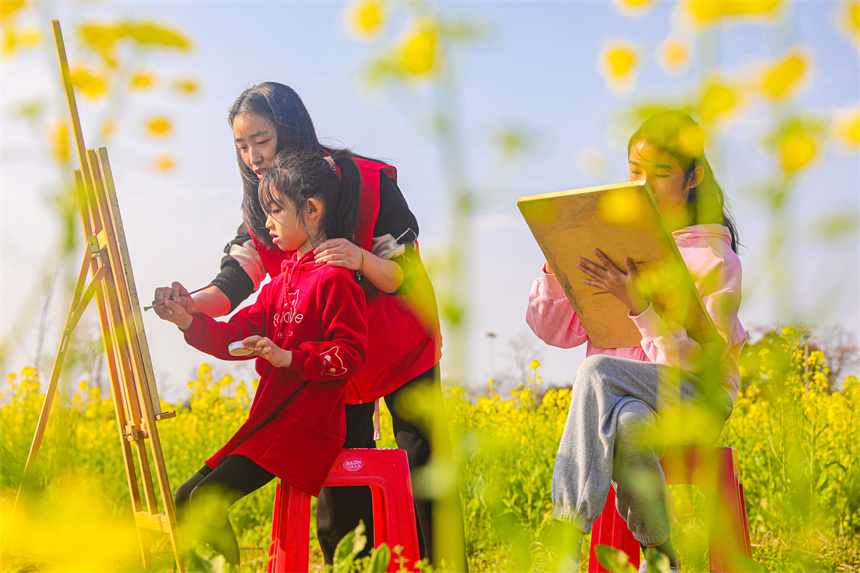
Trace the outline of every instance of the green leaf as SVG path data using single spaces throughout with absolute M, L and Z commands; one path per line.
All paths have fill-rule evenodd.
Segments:
M 356 556 L 363 550 L 366 545 L 367 539 L 365 535 L 365 526 L 363 521 L 360 521 L 359 525 L 352 531 L 347 534 L 338 544 L 333 557 L 333 573 L 349 573 Z
M 636 573 L 636 569 L 629 563 L 629 557 L 625 552 L 607 545 L 597 545 L 595 548 L 595 553 L 602 566 L 612 573 Z
M 368 566 L 367 573 L 382 573 L 386 571 L 391 558 L 391 552 L 387 544 L 384 543 L 373 550 L 370 557 L 370 561 Z
M 338 573 L 342 572 L 345 573 L 349 571 L 352 561 L 352 549 L 355 539 L 355 531 L 351 531 L 345 536 L 341 540 L 338 544 L 333 557 L 333 572 Z
M 645 549 L 645 559 L 648 565 L 647 573 L 671 573 L 670 560 L 663 552 L 651 547 Z

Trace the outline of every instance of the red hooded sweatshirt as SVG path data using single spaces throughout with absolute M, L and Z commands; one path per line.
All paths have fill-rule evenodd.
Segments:
M 312 250 L 298 261 L 294 251 L 282 264 L 283 271 L 262 288 L 254 304 L 241 309 L 227 322 L 219 322 L 206 315 L 196 314 L 185 336 L 186 342 L 198 349 L 222 360 L 248 359 L 232 357 L 228 352 L 228 344 L 252 335 L 266 336 L 282 348 L 292 351 L 292 362 L 289 368 L 276 368 L 262 358 L 257 359 L 256 367 L 260 381 L 247 419 L 229 441 L 205 464 L 214 469 L 229 455 L 244 455 L 289 484 L 316 496 L 344 442 L 345 434 L 345 397 L 348 380 L 361 370 L 366 359 L 367 328 L 365 298 L 351 271 L 315 262 Z
M 369 329 L 366 366 L 351 380 L 347 390 L 346 402 L 352 404 L 369 402 L 386 395 L 435 366 L 441 358 L 441 334 L 435 293 L 426 270 L 421 266 L 414 288 L 406 295 L 389 295 L 381 292 L 365 281 L 367 300 L 367 318 Z M 360 211 L 353 242 L 368 251 L 372 250 L 373 231 L 380 209 L 379 187 L 381 171 L 397 182 L 395 167 L 379 162 L 357 157 L 355 161 L 361 176 L 361 192 Z M 273 246 L 269 247 L 251 234 L 262 261 L 270 276 L 275 276 L 279 271 L 282 259 L 291 255 Z

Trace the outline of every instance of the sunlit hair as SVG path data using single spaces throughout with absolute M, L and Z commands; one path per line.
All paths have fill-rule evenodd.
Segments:
M 727 205 L 725 196 L 705 155 L 705 131 L 688 115 L 674 111 L 664 111 L 653 116 L 644 122 L 631 137 L 628 143 L 628 155 L 633 146 L 643 141 L 647 142 L 659 150 L 674 157 L 684 171 L 687 182 L 694 177 L 696 168 L 702 165 L 704 173 L 702 180 L 696 187 L 691 188 L 688 197 L 687 208 L 689 220 L 692 225 L 712 223 L 721 224 L 729 229 L 731 236 L 731 247 L 734 252 L 738 252 L 738 236 L 733 217 Z
M 231 128 L 236 117 L 245 114 L 256 115 L 269 121 L 275 126 L 277 134 L 277 142 L 276 153 L 284 150 L 310 152 L 322 157 L 325 149 L 334 152 L 338 150 L 323 147 L 318 140 L 312 120 L 299 95 L 291 87 L 275 82 L 264 82 L 243 91 L 229 109 L 228 122 Z M 236 152 L 238 164 L 243 181 L 243 214 L 246 225 L 256 238 L 271 246 L 271 238 L 265 227 L 266 215 L 258 200 L 258 187 L 259 179 L 252 169 L 244 163 L 239 148 Z
M 358 217 L 360 197 L 360 174 L 349 150 L 338 150 L 331 157 L 340 169 L 340 178 L 322 155 L 307 151 L 292 151 L 285 149 L 276 156 L 272 164 L 259 181 L 258 194 L 255 200 L 265 213 L 270 213 L 273 205 L 283 207 L 287 201 L 294 206 L 299 222 L 314 246 L 327 239 L 342 238 L 352 241 Z M 311 233 L 304 218 L 305 205 L 310 198 L 318 199 L 323 206 L 319 229 L 316 235 Z

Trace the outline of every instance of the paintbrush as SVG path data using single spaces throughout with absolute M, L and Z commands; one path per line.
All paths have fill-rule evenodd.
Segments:
M 188 296 L 192 295 L 205 289 L 213 285 L 207 285 L 205 286 L 197 289 L 187 293 Z M 159 303 L 155 305 L 145 306 L 142 310 L 146 311 L 153 308 L 157 306 L 162 306 L 163 304 L 164 303 Z

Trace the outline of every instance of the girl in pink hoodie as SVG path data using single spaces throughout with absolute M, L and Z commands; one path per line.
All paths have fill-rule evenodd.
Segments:
M 645 121 L 628 142 L 629 181 L 647 181 L 722 340 L 713 347 L 704 347 L 690 337 L 681 325 L 664 320 L 636 284 L 636 267 L 629 257 L 620 269 L 595 248 L 595 259 L 577 259 L 585 283 L 605 291 L 623 301 L 642 336 L 639 347 L 600 349 L 593 346 L 552 270 L 546 263 L 530 292 L 527 321 L 536 335 L 550 345 L 569 349 L 587 342 L 587 356 L 575 375 L 568 418 L 558 452 L 553 479 L 554 527 L 550 544 L 555 546 L 554 565 L 558 571 L 577 570 L 580 554 L 580 540 L 601 513 L 612 481 L 616 486 L 617 509 L 642 547 L 656 547 L 668 556 L 673 569 L 677 570 L 677 557 L 671 543 L 668 506 L 671 502 L 659 461 L 666 445 L 716 442 L 738 392 L 738 358 L 747 337 L 737 317 L 741 296 L 741 269 L 737 251 L 737 235 L 721 189 L 704 154 L 704 132 L 688 115 L 665 111 Z M 669 409 L 698 414 L 685 419 L 705 421 L 666 428 L 663 417 Z

